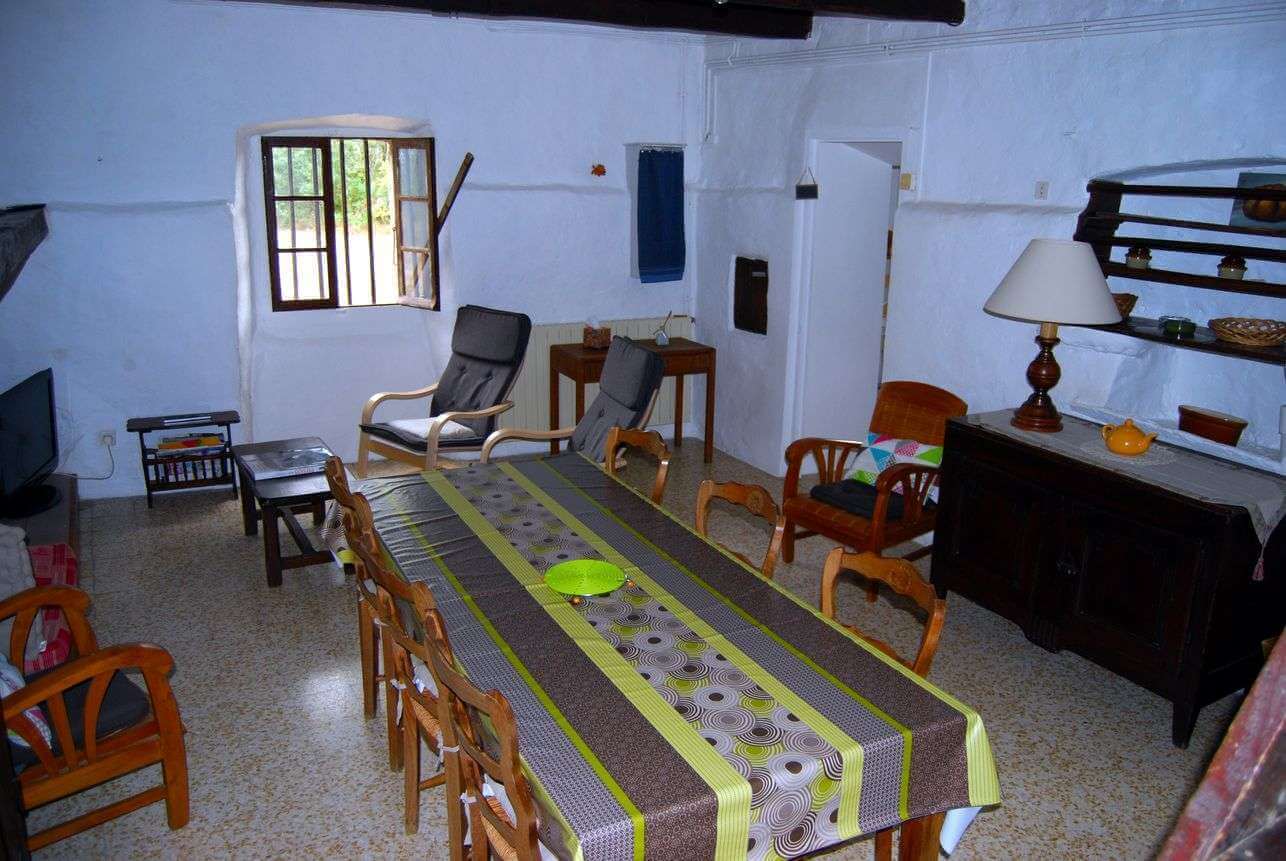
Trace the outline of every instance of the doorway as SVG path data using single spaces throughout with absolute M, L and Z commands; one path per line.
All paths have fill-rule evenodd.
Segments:
M 800 335 L 801 384 L 798 389 L 796 435 L 850 439 L 862 436 L 867 430 L 882 375 L 883 339 L 892 248 L 892 224 L 898 198 L 902 145 L 900 141 L 820 141 L 816 143 L 815 172 L 820 189 L 812 220 L 812 242 L 803 249 L 810 257 Z

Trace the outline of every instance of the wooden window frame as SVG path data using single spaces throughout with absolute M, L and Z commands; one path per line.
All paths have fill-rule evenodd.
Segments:
M 438 235 L 447 213 L 438 214 L 435 138 L 389 138 L 395 213 L 395 238 L 397 283 L 399 288 L 399 304 L 435 311 L 440 310 L 439 257 Z M 400 152 L 404 150 L 421 150 L 424 154 L 426 196 L 403 194 Z M 427 208 L 427 247 L 409 245 L 404 237 L 402 211 L 406 202 L 419 203 Z M 420 296 L 414 289 L 419 278 L 408 284 L 404 254 L 415 254 L 420 261 L 419 273 L 428 268 L 429 297 Z M 452 187 L 451 202 L 458 189 Z
M 330 137 L 315 137 L 263 136 L 261 146 L 264 177 L 264 194 L 272 311 L 314 310 L 339 307 L 337 268 L 335 248 L 334 196 Z M 311 201 L 320 201 L 323 209 L 326 238 L 325 257 L 329 296 L 323 299 L 285 299 L 281 290 L 279 254 L 284 253 L 301 253 L 294 249 L 281 249 L 278 244 L 277 229 L 277 202 Z M 272 160 L 272 151 L 279 148 L 312 148 L 320 151 L 321 195 L 277 195 Z M 302 253 L 317 253 L 317 249 Z

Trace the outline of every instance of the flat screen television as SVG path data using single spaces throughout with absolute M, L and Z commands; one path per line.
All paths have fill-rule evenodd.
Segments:
M 53 507 L 59 500 L 60 494 L 57 488 L 44 483 L 57 467 L 59 459 L 52 369 L 46 369 L 35 374 L 0 395 L 0 517 L 11 518 L 27 517 Z

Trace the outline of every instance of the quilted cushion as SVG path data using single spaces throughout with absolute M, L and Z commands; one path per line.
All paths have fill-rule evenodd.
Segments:
M 847 478 L 873 486 L 883 471 L 897 464 L 910 464 L 921 466 L 939 467 L 942 461 L 943 447 L 872 432 L 867 434 L 867 445 L 854 461 L 854 466 Z M 938 485 L 936 478 L 928 493 L 928 500 L 936 504 L 938 497 Z M 893 487 L 894 493 L 901 494 L 903 490 L 900 483 Z
M 400 422 L 361 425 L 361 430 L 373 436 L 417 452 L 427 452 L 427 445 L 423 434 L 414 432 L 403 427 L 396 427 Z M 443 436 L 439 438 L 439 448 L 479 448 L 485 440 L 485 436 L 471 435 L 467 437 L 451 437 Z M 426 425 L 428 420 L 422 420 Z
M 600 382 L 600 391 L 576 427 L 570 442 L 570 449 L 584 453 L 599 461 L 603 458 L 607 434 L 613 426 L 628 428 L 637 427 L 661 381 L 664 367 L 661 356 L 619 336 L 614 337 L 606 358 Z
M 853 479 L 846 479 L 838 482 L 814 486 L 810 491 L 811 498 L 832 505 L 857 516 L 868 518 L 873 517 L 878 493 L 872 485 Z M 903 516 L 904 502 L 902 497 L 896 494 L 890 494 L 887 515 L 888 519 L 899 519 Z
M 97 737 L 101 738 L 111 733 L 133 726 L 141 721 L 149 714 L 150 704 L 147 694 L 120 672 L 116 672 L 109 683 L 99 712 L 97 726 Z M 85 703 L 92 680 L 86 680 L 64 691 L 63 696 L 72 735 L 76 747 L 81 750 L 84 740 L 84 717 Z M 14 745 L 12 749 L 15 768 L 21 768 L 36 764 L 38 759 L 30 748 Z M 46 670 L 31 674 L 27 681 L 32 683 L 52 670 Z M 55 737 L 51 746 L 56 754 L 60 748 Z
M 505 399 L 511 389 L 524 359 L 531 333 L 531 321 L 527 315 L 468 305 L 459 309 L 452 339 L 452 355 L 441 376 L 430 406 L 429 417 L 452 411 L 475 411 L 491 407 Z M 495 429 L 495 417 L 466 419 L 461 422 L 472 430 L 475 436 L 483 438 Z

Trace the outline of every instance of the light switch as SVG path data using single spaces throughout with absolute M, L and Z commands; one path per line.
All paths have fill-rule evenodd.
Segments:
M 909 191 L 914 190 L 914 175 L 911 173 L 900 173 L 899 186 L 900 190 Z

